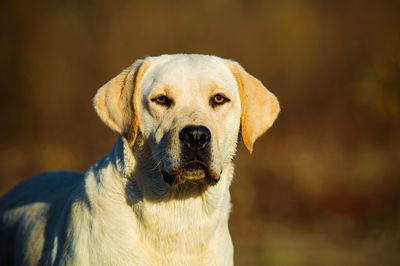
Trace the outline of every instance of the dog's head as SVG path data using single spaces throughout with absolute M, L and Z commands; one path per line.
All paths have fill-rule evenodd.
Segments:
M 250 75 L 237 63 L 213 56 L 197 55 L 165 55 L 157 57 L 150 57 L 136 62 L 102 87 L 94 98 L 95 109 L 104 123 L 127 139 L 131 146 L 136 147 L 135 142 L 141 142 L 139 149 L 144 146 L 149 149 L 155 166 L 169 185 L 177 185 L 188 180 L 200 180 L 210 184 L 217 183 L 225 166 L 232 161 L 236 152 L 237 141 L 240 132 L 247 149 L 251 152 L 256 139 L 272 125 L 279 112 L 279 105 L 276 97 L 265 88 L 260 81 Z

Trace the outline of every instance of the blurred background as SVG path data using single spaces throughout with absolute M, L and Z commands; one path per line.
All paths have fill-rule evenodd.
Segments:
M 95 91 L 136 59 L 168 53 L 205 53 L 236 60 L 270 89 L 280 100 L 282 111 L 274 126 L 257 143 L 251 157 L 241 144 L 239 149 L 235 179 L 231 188 L 233 204 L 230 227 L 235 249 L 235 263 L 239 265 L 400 265 L 400 1 L 353 0 L 343 1 L 312 0 L 306 1 L 214 0 L 128 1 L 117 0 L 35 1 L 3 0 L 0 4 L 0 78 L 1 97 L 0 168 L 0 195 L 4 195 L 10 188 L 29 177 L 48 170 L 73 169 L 84 171 L 110 150 L 116 137 L 97 117 L 90 103 Z

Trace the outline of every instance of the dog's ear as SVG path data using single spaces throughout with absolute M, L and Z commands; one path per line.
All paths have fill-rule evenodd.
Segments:
M 253 149 L 253 145 L 256 139 L 262 135 L 266 130 L 272 126 L 280 110 L 279 104 L 277 98 L 268 90 L 263 85 L 260 81 L 245 71 L 238 63 L 230 61 L 230 68 L 237 82 L 241 100 L 242 111 L 241 118 L 241 134 L 245 145 L 251 154 Z
M 144 73 L 148 66 L 148 62 L 141 60 L 137 60 L 133 64 L 100 88 L 93 99 L 93 104 L 97 113 L 104 123 L 113 130 L 125 137 L 132 146 L 137 136 L 138 126 L 138 111 L 137 104 L 139 92 L 139 83 Z

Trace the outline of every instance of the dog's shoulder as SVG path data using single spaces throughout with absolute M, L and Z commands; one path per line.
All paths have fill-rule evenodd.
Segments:
M 45 243 L 49 241 L 48 237 L 42 234 L 54 229 L 46 226 L 50 219 L 57 219 L 63 212 L 67 201 L 74 189 L 84 182 L 84 173 L 68 171 L 57 171 L 55 172 L 47 172 L 27 180 L 18 185 L 5 195 L 0 201 L 0 246 L 2 251 L 0 255 L 0 264 L 6 262 L 15 260 L 11 258 L 13 249 L 17 245 L 21 249 L 28 249 L 23 253 L 27 256 L 14 258 L 22 264 L 29 260 L 38 262 L 42 253 L 41 250 L 46 247 Z M 30 248 L 26 245 L 19 246 L 18 243 L 28 243 Z
M 40 217 L 46 215 L 50 210 L 51 206 L 58 202 L 65 202 L 72 190 L 81 183 L 83 183 L 83 177 L 84 173 L 69 171 L 57 171 L 53 172 L 47 172 L 27 180 L 18 185 L 5 195 L 0 201 L 0 220 L 1 226 L 0 230 L 5 230 L 22 220 L 26 223 L 26 221 L 34 221 Z
M 84 173 L 72 171 L 55 171 L 53 172 L 46 172 L 40 175 L 31 178 L 23 182 L 11 190 L 0 200 L 0 213 L 4 213 L 8 210 L 14 209 L 39 202 L 48 204 L 56 200 L 61 197 L 81 182 L 83 182 Z

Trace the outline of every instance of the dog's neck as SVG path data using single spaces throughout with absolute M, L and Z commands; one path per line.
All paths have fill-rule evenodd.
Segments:
M 233 174 L 233 163 L 226 166 L 223 171 L 219 182 L 214 186 L 198 183 L 184 183 L 175 187 L 169 187 L 163 180 L 161 175 L 156 169 L 152 169 L 147 166 L 139 167 L 143 163 L 138 163 L 128 143 L 123 137 L 119 136 L 111 152 L 104 158 L 93 166 L 91 170 L 98 173 L 92 177 L 97 178 L 96 183 L 98 189 L 95 193 L 102 192 L 101 197 L 113 198 L 133 210 L 137 226 L 141 228 L 140 232 L 144 234 L 149 243 L 160 245 L 159 238 L 164 239 L 165 246 L 161 249 L 169 253 L 174 243 L 182 248 L 186 246 L 189 250 L 198 250 L 199 245 L 205 248 L 214 237 L 213 232 L 227 231 L 227 225 L 230 208 L 230 199 L 229 188 Z M 108 171 L 108 174 L 102 174 L 97 171 Z M 206 236 L 204 232 L 210 232 Z M 202 235 L 198 235 L 200 231 Z

